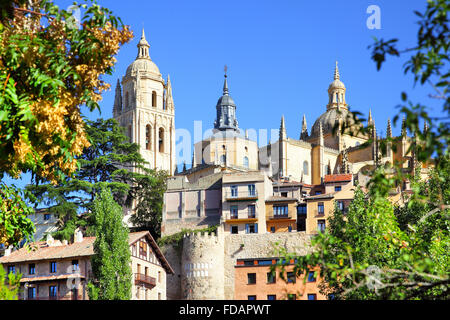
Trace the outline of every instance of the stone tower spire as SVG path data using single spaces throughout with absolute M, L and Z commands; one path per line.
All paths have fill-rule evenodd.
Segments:
M 174 109 L 174 105 L 172 93 L 172 88 L 170 79 L 170 75 L 167 76 L 166 88 L 165 101 L 164 100 L 166 110 L 172 110 Z
M 122 111 L 122 105 L 123 107 L 122 98 L 122 91 L 120 83 L 120 81 L 118 78 L 115 91 L 115 97 L 113 109 L 113 116 L 115 117 L 119 115 Z
M 386 137 L 388 138 L 392 138 L 392 133 L 391 122 L 389 118 L 388 120 L 386 132 Z
M 407 135 L 406 120 L 404 116 L 402 120 L 401 133 L 402 137 L 406 138 Z
M 284 115 L 282 115 L 280 126 L 279 134 L 280 140 L 282 140 L 286 139 L 287 135 L 286 131 Z
M 303 115 L 302 124 L 302 128 L 300 138 L 300 140 L 304 140 L 308 137 L 308 133 L 306 119 L 305 115 Z
M 340 78 L 338 66 L 338 62 L 336 60 L 335 64 L 334 79 L 335 80 L 339 80 Z
M 372 112 L 371 114 L 371 109 L 369 109 L 369 113 L 367 122 L 369 126 L 370 125 L 373 123 Z

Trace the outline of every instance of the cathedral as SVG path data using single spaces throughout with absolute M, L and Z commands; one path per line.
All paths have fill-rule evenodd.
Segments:
M 393 138 L 391 124 L 388 120 L 385 138 L 379 137 L 370 110 L 367 123 L 362 124 L 349 109 L 347 101 L 347 89 L 342 80 L 337 61 L 326 93 L 328 102 L 323 108 L 323 112 L 309 130 L 305 114 L 297 137 L 288 137 L 284 117 L 281 116 L 278 139 L 264 146 L 249 138 L 248 132 L 239 127 L 237 106 L 231 95 L 232 84 L 225 70 L 222 92 L 216 103 L 216 118 L 210 120 L 214 127 L 211 135 L 195 144 L 190 168 L 178 169 L 175 154 L 175 111 L 170 78 L 164 80 L 157 66 L 150 57 L 150 46 L 142 30 L 136 59 L 131 63 L 121 81 L 117 82 L 113 116 L 125 130 L 131 142 L 138 143 L 142 155 L 152 169 L 165 170 L 169 173 L 162 212 L 161 235 L 166 237 L 183 231 L 185 235 L 179 246 L 165 246 L 164 253 L 176 273 L 167 279 L 167 299 L 234 299 L 259 294 L 246 292 L 250 286 L 237 275 L 249 260 L 252 265 L 262 259 L 274 258 L 271 243 L 281 242 L 299 254 L 304 254 L 310 237 L 325 230 L 328 218 L 336 206 L 345 213 L 353 198 L 356 184 L 365 187 L 370 178 L 369 172 L 377 167 L 401 162 L 403 172 L 411 172 L 420 165 L 426 170 L 426 164 L 418 164 L 410 147 L 413 141 L 407 134 L 404 124 L 400 136 Z M 406 180 L 389 194 L 395 202 L 409 186 Z M 215 234 L 194 234 L 186 235 L 186 230 L 194 231 L 209 230 L 214 227 Z

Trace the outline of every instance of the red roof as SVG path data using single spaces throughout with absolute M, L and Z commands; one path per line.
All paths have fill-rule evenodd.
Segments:
M 334 175 L 325 175 L 324 179 L 324 183 L 341 182 L 347 181 L 351 181 L 352 179 L 352 174 L 336 174 Z

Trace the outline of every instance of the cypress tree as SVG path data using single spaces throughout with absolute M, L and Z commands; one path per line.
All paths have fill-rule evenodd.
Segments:
M 132 276 L 130 262 L 131 264 L 131 257 L 129 249 L 128 237 L 129 233 L 127 228 L 122 221 L 122 209 L 114 200 L 110 190 L 102 187 L 100 193 L 94 201 L 93 206 L 93 214 L 96 239 L 94 243 L 94 255 L 91 260 L 92 270 L 95 278 L 88 285 L 89 298 L 93 300 L 129 300 L 131 297 L 131 284 Z

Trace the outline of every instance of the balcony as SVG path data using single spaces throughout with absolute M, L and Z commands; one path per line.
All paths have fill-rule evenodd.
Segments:
M 293 218 L 291 214 L 275 214 L 273 213 L 267 217 L 269 218 L 267 219 L 272 220 L 282 220 L 293 219 L 295 220 L 295 218 Z
M 153 277 L 139 273 L 135 273 L 135 284 L 145 284 L 153 287 L 156 286 L 156 279 Z
M 258 195 L 256 190 L 252 191 L 247 191 L 231 192 L 227 192 L 225 195 L 226 202 L 227 201 L 246 201 L 250 200 L 251 201 L 256 200 L 258 199 Z

